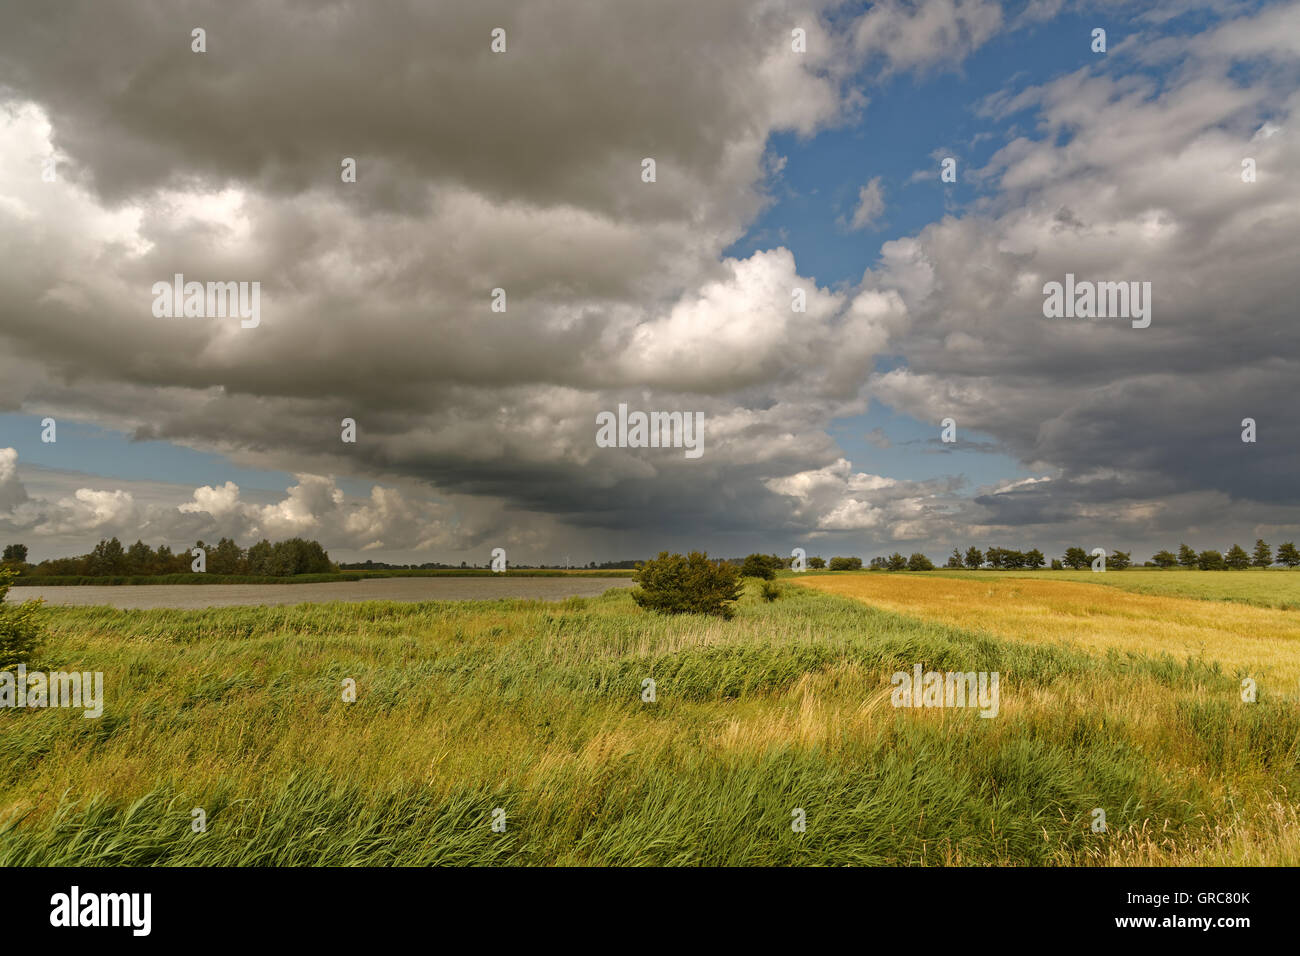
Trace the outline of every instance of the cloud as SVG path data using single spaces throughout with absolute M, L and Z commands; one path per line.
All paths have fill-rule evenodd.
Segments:
M 990 0 L 939 0 L 927 3 L 904 0 L 889 0 L 873 4 L 868 13 L 856 22 L 853 37 L 854 49 L 870 59 L 884 61 L 882 72 L 889 73 L 912 69 L 934 68 L 941 64 L 952 68 L 994 36 L 1003 25 L 1001 5 Z
M 889 539 L 916 539 L 937 532 L 944 523 L 951 495 L 961 484 L 960 480 L 906 481 L 854 471 L 850 462 L 842 458 L 829 466 L 767 481 L 768 486 L 775 492 L 795 499 L 797 515 L 819 532 L 874 531 Z
M 1065 534 L 1076 520 L 1107 537 L 1159 535 L 1183 522 L 1203 528 L 1292 527 L 1300 500 L 1293 478 L 1300 465 L 1300 423 L 1275 411 L 1286 407 L 1300 364 L 1300 340 L 1290 303 L 1300 225 L 1284 211 L 1300 203 L 1300 184 L 1282 173 L 1297 145 L 1300 99 L 1289 85 L 1296 59 L 1287 44 L 1258 42 L 1278 13 L 1267 11 L 1204 36 L 1191 48 L 1218 52 L 1159 83 L 1141 75 L 1086 69 L 1017 93 L 1014 107 L 1037 110 L 1040 137 L 1014 139 L 980 172 L 999 188 L 990 203 L 963 218 L 950 217 L 882 247 L 881 265 L 864 276 L 864 286 L 895 289 L 906 305 L 907 329 L 895 342 L 906 362 L 872 376 L 872 395 L 925 421 L 953 416 L 962 428 L 988 434 L 1030 468 L 1052 470 L 1052 482 L 977 495 L 967 520 Z M 1083 278 L 1152 282 L 1154 310 L 1150 329 L 1132 329 L 1127 322 L 1043 319 L 1042 286 L 1069 273 Z M 1266 53 L 1280 64 L 1250 86 L 1233 79 L 1234 58 L 1219 55 L 1238 48 Z M 1248 445 L 1239 438 L 1244 416 L 1268 423 L 1269 437 Z M 1257 183 L 1242 182 L 1241 159 L 1255 157 L 1260 173 Z M 1192 501 L 1227 510 L 1193 517 Z M 1216 45 L 1219 36 L 1257 39 Z
M 1286 526 L 1293 518 L 1299 425 L 1286 416 L 1300 352 L 1292 319 L 1296 136 L 1294 6 L 1266 9 L 1191 36 L 1138 35 L 1098 65 L 987 98 L 978 119 L 1023 121 L 983 168 L 962 173 L 985 191 L 969 208 L 886 243 L 858 285 L 816 281 L 788 246 L 728 254 L 775 199 L 774 133 L 801 139 L 861 118 L 875 79 L 956 68 L 1006 29 L 999 5 L 981 0 L 880 3 L 849 11 L 834 3 L 519 4 L 496 0 L 444 9 L 406 0 L 379 5 L 337 0 L 312 19 L 287 0 L 245 6 L 195 0 L 178 8 L 72 0 L 12 17 L 0 42 L 0 409 L 47 413 L 223 455 L 236 465 L 296 475 L 286 494 L 266 501 L 232 484 L 162 489 L 65 476 L 56 492 L 26 492 L 0 457 L 0 511 L 11 528 L 44 529 L 52 548 L 133 520 L 163 536 L 311 533 L 333 548 L 477 548 L 490 539 L 540 551 L 579 542 L 626 552 L 710 535 L 975 533 L 1051 521 L 1106 523 L 1133 534 L 1213 507 L 1218 520 Z M 950 416 L 1053 481 L 958 498 L 960 479 L 865 489 L 827 429 L 877 400 L 929 423 Z M 1156 308 L 1150 329 L 1042 319 L 1041 284 L 1065 275 L 1152 281 Z M 594 447 L 594 415 L 619 406 L 705 412 L 705 458 Z M 150 287 L 179 273 L 196 280 L 261 281 L 262 324 L 152 317 Z M 851 227 L 869 229 L 885 212 L 878 176 L 861 188 Z M 351 496 L 325 475 L 365 478 L 370 495 Z M 1054 15 L 1050 2 L 1031 4 L 1013 28 Z M 1261 441 L 1243 446 L 1237 422 L 1257 417 Z M 208 28 L 208 54 L 189 51 L 193 24 Z M 792 22 L 808 30 L 808 53 L 790 51 Z M 508 53 L 489 52 L 492 27 L 508 30 Z M 339 441 L 342 418 L 358 421 L 357 444 Z M 340 181 L 342 158 L 358 160 L 357 183 Z M 1240 182 L 1245 156 L 1258 162 L 1258 182 Z M 642 158 L 657 160 L 657 182 L 640 181 Z M 58 182 L 39 179 L 48 156 L 58 157 Z M 494 288 L 507 291 L 507 312 L 490 311 Z
M 50 494 L 31 494 L 18 474 L 18 456 L 13 448 L 0 448 L 0 531 L 23 536 L 33 547 L 33 557 L 62 556 L 86 551 L 98 537 L 141 537 L 152 543 L 188 547 L 195 541 L 231 537 L 245 546 L 263 537 L 275 540 L 299 536 L 315 538 L 340 551 L 352 552 L 380 546 L 400 551 L 467 548 L 482 543 L 471 512 L 462 513 L 451 503 L 422 496 L 411 499 L 396 488 L 374 485 L 365 498 L 347 496 L 330 477 L 301 474 L 279 499 L 264 503 L 245 499 L 235 482 L 193 488 L 186 499 L 180 487 L 121 482 L 136 489 L 78 487 L 66 494 L 57 489 L 88 476 L 46 471 L 33 472 L 36 482 Z
M 875 177 L 859 189 L 858 202 L 849 225 L 850 230 L 856 231 L 874 227 L 877 221 L 884 211 L 884 202 L 880 182 L 881 177 Z

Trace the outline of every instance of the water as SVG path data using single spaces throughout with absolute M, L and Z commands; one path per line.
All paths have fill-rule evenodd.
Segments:
M 377 601 L 490 600 L 504 598 L 560 600 L 575 596 L 593 597 L 611 588 L 632 586 L 631 579 L 584 577 L 541 578 L 515 577 L 471 578 L 437 577 L 413 577 L 325 583 L 282 585 L 151 585 L 129 586 L 47 586 L 11 587 L 7 598 L 14 603 L 39 597 L 51 605 L 76 606 L 108 606 L 125 609 L 177 608 L 186 609 L 233 606 L 279 605 L 339 601 Z

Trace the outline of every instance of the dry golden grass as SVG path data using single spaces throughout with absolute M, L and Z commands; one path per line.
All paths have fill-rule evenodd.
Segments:
M 797 579 L 801 585 L 834 594 L 855 598 L 885 609 L 1014 640 L 1053 643 L 1066 641 L 1091 651 L 1120 650 L 1221 662 L 1226 672 L 1250 676 L 1282 693 L 1294 693 L 1300 683 L 1300 613 L 1233 603 L 1139 594 L 1091 584 L 1020 578 L 961 579 L 919 574 L 865 573 L 839 576 L 816 576 Z

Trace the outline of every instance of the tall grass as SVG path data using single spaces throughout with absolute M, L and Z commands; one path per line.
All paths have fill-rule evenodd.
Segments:
M 752 583 L 734 621 L 647 615 L 622 591 L 557 604 L 526 601 L 336 604 L 196 611 L 51 608 L 49 653 L 62 667 L 105 671 L 105 716 L 88 721 L 77 711 L 0 712 L 0 865 L 712 864 L 1063 864 L 1180 862 L 1203 850 L 1226 862 L 1298 863 L 1292 795 L 1300 790 L 1300 715 L 1293 700 L 1265 691 L 1254 705 L 1241 703 L 1235 678 L 1210 662 L 999 640 L 796 587 L 767 603 Z M 1002 676 L 1000 716 L 982 720 L 975 711 L 892 709 L 888 676 L 917 662 L 927 669 L 998 670 Z M 1089 829 L 1094 807 L 1107 810 L 1107 833 Z M 191 810 L 206 810 L 207 833 L 191 831 Z M 807 812 L 807 832 L 790 829 L 794 809 Z M 357 702 L 342 701 L 344 679 L 356 680 Z M 656 702 L 641 701 L 646 677 L 656 681 Z M 492 813 L 506 811 L 506 832 L 492 832 Z

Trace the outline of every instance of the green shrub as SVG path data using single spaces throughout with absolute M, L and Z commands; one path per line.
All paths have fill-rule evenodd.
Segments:
M 739 573 L 741 577 L 752 577 L 770 581 L 775 578 L 776 572 L 780 566 L 777 559 L 771 556 L 755 553 L 745 557 Z
M 770 602 L 774 601 L 779 597 L 781 592 L 779 587 L 770 580 L 765 580 L 761 582 L 760 591 L 760 596 L 766 601 Z
M 862 559 L 859 557 L 840 557 L 832 557 L 829 564 L 829 569 L 833 571 L 846 570 L 860 570 L 862 567 Z
M 37 620 L 37 614 L 43 602 L 39 599 L 16 605 L 5 602 L 5 597 L 17 573 L 11 570 L 0 570 L 0 669 L 7 670 L 21 662 L 29 662 L 44 642 L 45 635 Z
M 632 597 L 638 606 L 655 612 L 671 614 L 698 613 L 714 615 L 729 619 L 735 614 L 732 605 L 741 596 L 742 590 L 737 571 L 733 566 L 708 560 L 706 553 L 692 552 L 686 557 L 664 551 L 655 558 L 639 566 L 636 580 L 639 586 L 632 591 Z

